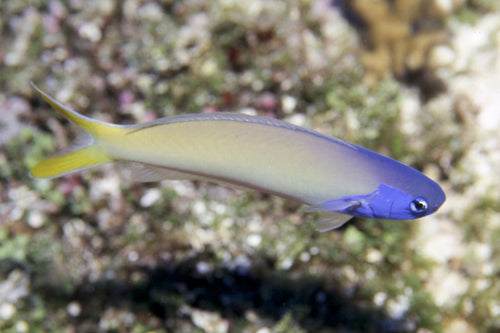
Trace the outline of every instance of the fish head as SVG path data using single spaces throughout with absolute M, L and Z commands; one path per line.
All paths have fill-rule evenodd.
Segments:
M 391 219 L 398 220 L 419 218 L 433 213 L 442 205 L 445 200 L 445 195 L 441 188 L 435 183 L 436 187 L 433 186 L 429 191 L 422 191 L 426 188 L 422 185 L 417 193 L 410 193 L 402 189 L 389 186 L 385 184 L 381 184 L 374 192 L 365 195 L 349 196 L 329 201 L 322 204 L 320 208 L 322 210 L 341 213 L 359 217 L 387 219 Z
M 370 211 L 373 217 L 377 218 L 394 219 L 398 220 L 405 219 L 414 219 L 429 215 L 435 212 L 445 202 L 445 195 L 440 186 L 436 184 L 425 192 L 425 186 L 421 186 L 417 192 L 407 191 L 382 184 L 379 187 L 376 195 L 369 200 L 364 201 L 362 206 L 366 206 L 362 210 L 365 212 Z

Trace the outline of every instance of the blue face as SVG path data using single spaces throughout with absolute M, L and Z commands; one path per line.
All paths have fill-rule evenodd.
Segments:
M 428 215 L 436 211 L 441 205 L 444 200 L 437 202 L 430 202 L 430 199 L 426 198 L 423 196 L 412 196 L 398 189 L 382 184 L 369 200 L 362 200 L 362 205 L 354 212 L 361 214 L 359 216 L 392 219 L 413 219 Z
M 430 192 L 426 195 L 410 195 L 401 190 L 382 184 L 381 184 L 377 190 L 367 195 L 351 196 L 329 201 L 323 204 L 321 208 L 328 211 L 333 211 L 360 217 L 391 219 L 413 219 L 428 215 L 433 213 L 441 206 L 445 199 L 444 193 L 438 185 Z

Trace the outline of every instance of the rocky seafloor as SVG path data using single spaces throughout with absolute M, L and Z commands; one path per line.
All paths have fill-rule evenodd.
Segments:
M 500 4 L 494 0 L 385 0 L 362 1 L 293 0 L 285 1 L 132 0 L 0 1 L 0 332 L 499 332 L 500 324 Z M 79 131 L 53 112 L 30 87 L 30 80 L 63 103 L 88 116 L 117 123 L 132 124 L 174 114 L 228 110 L 278 118 L 336 136 L 400 160 L 420 170 L 442 184 L 448 200 L 436 214 L 414 221 L 354 219 L 338 230 L 321 233 L 315 230 L 318 217 L 294 202 L 253 191 L 236 190 L 203 182 L 169 181 L 143 184 L 132 181 L 127 164 L 108 164 L 57 179 L 30 179 L 28 171 L 35 163 L 70 146 Z

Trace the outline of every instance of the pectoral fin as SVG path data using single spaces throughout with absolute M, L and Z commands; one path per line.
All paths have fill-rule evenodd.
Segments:
M 338 199 L 327 201 L 319 205 L 316 209 L 320 211 L 325 211 L 329 212 L 342 214 L 346 215 L 364 217 L 374 217 L 374 213 L 371 204 L 372 200 L 380 194 L 379 189 L 373 192 L 366 195 L 348 196 Z
M 316 230 L 323 232 L 338 228 L 344 224 L 354 216 L 335 212 L 328 211 L 330 212 L 320 212 L 320 219 L 318 222 L 318 226 Z
M 320 205 L 319 209 L 322 210 L 332 212 L 340 212 L 347 213 L 351 210 L 354 210 L 362 205 L 362 204 L 358 197 L 345 197 L 338 199 L 328 201 Z

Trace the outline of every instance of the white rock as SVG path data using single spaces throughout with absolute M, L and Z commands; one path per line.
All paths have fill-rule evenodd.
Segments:
M 398 319 L 403 318 L 405 312 L 409 309 L 410 301 L 409 297 L 406 295 L 400 295 L 395 299 L 390 299 L 387 303 L 387 307 L 386 305 L 387 310 L 392 318 Z
M 0 304 L 14 304 L 23 298 L 29 295 L 29 284 L 30 282 L 26 272 L 16 269 L 11 272 L 8 276 L 6 280 L 0 281 Z
M 318 247 L 314 246 L 312 247 L 311 247 L 309 251 L 312 254 L 310 255 L 315 255 L 319 254 L 320 251 Z
M 400 118 L 401 130 L 409 137 L 418 133 L 418 123 L 414 120 L 418 118 L 419 111 L 421 113 L 422 106 L 418 96 L 416 92 L 408 91 L 408 93 L 404 95 L 404 97 L 402 100 L 400 110 Z
M 213 201 L 212 201 L 209 206 L 212 211 L 218 215 L 222 215 L 226 213 L 227 211 L 227 206 L 223 204 Z
M 44 216 L 40 211 L 36 210 L 32 210 L 29 214 L 27 220 L 30 227 L 37 229 L 43 226 L 45 221 L 44 220 Z
M 191 309 L 191 317 L 194 324 L 208 333 L 221 333 L 228 332 L 229 328 L 229 324 L 227 320 L 223 319 L 218 313 L 193 309 Z
M 436 68 L 451 65 L 455 59 L 456 55 L 452 48 L 448 46 L 444 45 L 440 45 L 433 48 L 430 52 L 429 61 L 430 61 L 430 65 Z
M 379 263 L 383 258 L 383 254 L 378 250 L 372 248 L 367 251 L 366 260 L 370 263 Z
M 459 298 L 467 291 L 469 284 L 468 280 L 456 271 L 451 271 L 443 266 L 438 266 L 432 271 L 430 280 L 427 285 L 427 289 L 431 292 L 437 305 L 440 306 L 451 306 L 455 305 Z
M 500 316 L 500 302 L 497 300 L 491 300 L 489 304 L 489 307 L 490 313 L 492 317 L 496 317 Z
M 283 95 L 281 102 L 283 109 L 283 110 L 285 113 L 289 113 L 293 112 L 297 104 L 297 100 L 295 97 L 287 95 L 285 95 L 284 97 Z
M 454 8 L 454 4 L 452 0 L 435 0 L 435 5 L 437 5 L 440 10 L 443 14 L 447 14 L 451 13 Z
M 197 215 L 202 215 L 206 213 L 207 212 L 207 208 L 205 202 L 201 201 L 198 201 L 194 203 L 192 207 L 192 212 Z
M 16 307 L 11 303 L 5 302 L 7 303 L 4 303 L 0 304 L 0 318 L 4 320 L 8 320 L 12 318 L 15 314 L 17 311 Z
M 23 320 L 20 320 L 15 323 L 15 328 L 16 332 L 21 333 L 28 332 L 30 327 L 28 323 L 27 322 Z
M 263 327 L 259 328 L 256 332 L 257 333 L 271 333 L 271 329 L 267 327 Z
M 478 242 L 476 243 L 469 244 L 472 252 L 476 258 L 478 262 L 483 262 L 489 260 L 493 251 L 492 246 L 486 243 L 480 243 Z
M 448 219 L 436 220 L 430 216 L 425 223 L 419 223 L 419 234 L 417 237 L 415 248 L 423 255 L 432 259 L 438 263 L 443 264 L 447 263 L 450 259 L 457 258 L 461 258 L 463 255 L 463 238 L 464 240 L 463 230 L 458 227 L 454 222 Z
M 279 267 L 284 270 L 287 270 L 291 268 L 294 262 L 293 259 L 289 258 L 286 258 L 280 262 Z
M 100 29 L 95 23 L 91 22 L 87 22 L 80 27 L 78 31 L 79 35 L 83 38 L 88 40 L 92 42 L 98 42 L 102 37 L 102 33 Z
M 248 236 L 246 240 L 248 245 L 253 246 L 251 247 L 256 247 L 260 245 L 262 240 L 262 236 L 259 234 L 252 234 Z
M 383 306 L 387 298 L 387 294 L 383 292 L 378 292 L 374 295 L 373 300 L 374 304 L 380 307 L 381 306 Z
M 130 251 L 127 256 L 129 261 L 132 262 L 136 262 L 139 258 L 139 254 L 135 251 Z
M 198 273 L 203 274 L 207 274 L 211 272 L 212 270 L 212 266 L 208 263 L 204 261 L 201 261 L 196 264 L 196 269 Z
M 297 126 L 303 126 L 305 125 L 307 120 L 305 115 L 300 113 L 296 113 L 286 118 L 286 121 Z
M 308 252 L 302 252 L 300 255 L 300 260 L 303 262 L 308 262 L 310 260 L 311 256 Z
M 468 322 L 463 319 L 459 318 L 456 318 L 447 323 L 446 326 L 443 331 L 445 333 L 473 333 L 477 332 L 475 328 L 471 326 Z
M 74 301 L 72 302 L 71 302 L 67 305 L 66 310 L 70 316 L 74 317 L 78 317 L 81 313 L 81 306 L 78 302 Z
M 196 193 L 191 182 L 179 181 L 169 181 L 169 184 L 173 189 L 179 196 L 192 196 Z
M 121 192 L 120 187 L 121 180 L 118 175 L 113 176 L 108 174 L 105 178 L 98 179 L 90 183 L 90 188 L 89 193 L 92 201 L 97 201 L 108 198 L 106 197 L 110 195 L 113 199 L 119 196 Z
M 216 216 L 216 215 L 213 211 L 209 210 L 206 203 L 202 201 L 198 201 L 193 204 L 192 211 L 196 216 L 199 223 L 200 224 L 204 226 L 208 226 L 212 225 L 215 220 Z
M 145 4 L 139 8 L 136 14 L 136 15 L 142 19 L 153 22 L 160 22 L 163 18 L 164 20 L 163 14 L 163 10 L 160 5 L 155 2 L 151 1 Z
M 150 207 L 154 205 L 155 203 L 161 199 L 161 192 L 160 190 L 156 188 L 151 188 L 153 189 L 148 189 L 141 198 L 140 201 L 140 205 L 143 207 Z

